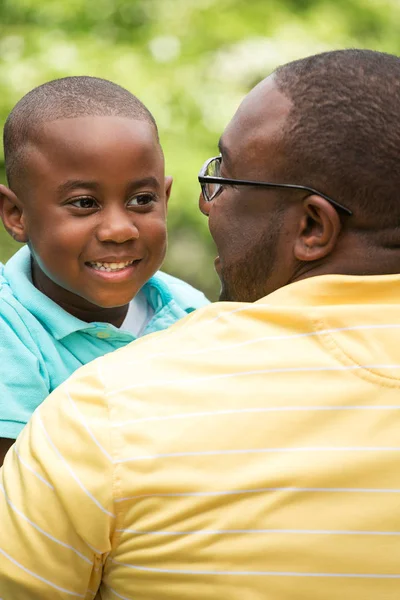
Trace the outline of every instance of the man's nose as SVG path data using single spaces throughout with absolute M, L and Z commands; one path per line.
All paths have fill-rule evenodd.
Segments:
M 206 216 L 208 217 L 209 216 L 210 208 L 211 203 L 206 201 L 202 192 L 201 191 L 199 198 L 199 208 L 202 213 Z
M 110 242 L 122 244 L 122 243 L 139 238 L 139 231 L 137 226 L 135 223 L 135 214 L 126 210 L 127 209 L 114 208 L 103 212 L 101 222 L 97 229 L 97 236 L 100 242 Z

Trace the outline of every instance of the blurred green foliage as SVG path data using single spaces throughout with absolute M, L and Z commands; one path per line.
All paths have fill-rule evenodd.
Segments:
M 219 287 L 213 268 L 214 247 L 208 233 L 206 219 L 199 212 L 197 206 L 199 191 L 196 175 L 204 160 L 215 153 L 219 135 L 248 90 L 279 64 L 320 51 L 346 47 L 365 47 L 400 54 L 400 0 L 55 0 L 0 0 L 0 117 L 2 124 L 13 106 L 26 92 L 45 81 L 64 76 L 85 74 L 107 78 L 129 89 L 143 100 L 157 120 L 166 157 L 167 171 L 175 180 L 169 215 L 170 246 L 165 269 L 191 282 L 215 298 Z M 16 249 L 15 243 L 1 230 L 0 235 L 0 260 L 5 261 Z M 0 178 L 4 182 L 4 171 L 0 156 Z

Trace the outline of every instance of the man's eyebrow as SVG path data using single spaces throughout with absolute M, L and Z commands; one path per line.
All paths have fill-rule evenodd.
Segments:
M 225 162 L 230 162 L 230 157 L 229 152 L 224 143 L 222 138 L 221 137 L 218 143 L 218 147 L 221 154 L 222 155 Z

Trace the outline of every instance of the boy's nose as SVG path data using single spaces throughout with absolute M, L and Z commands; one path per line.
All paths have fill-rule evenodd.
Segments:
M 102 242 L 122 243 L 139 238 L 139 231 L 134 222 L 135 218 L 135 214 L 119 211 L 108 211 L 103 214 L 103 218 L 101 223 L 97 229 L 97 238 Z

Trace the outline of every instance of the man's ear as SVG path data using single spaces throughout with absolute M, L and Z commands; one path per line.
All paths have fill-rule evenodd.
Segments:
M 307 262 L 321 260 L 330 254 L 334 249 L 342 227 L 339 215 L 334 207 L 325 199 L 317 195 L 311 195 L 303 202 L 303 214 L 300 221 L 298 232 L 294 248 L 294 252 L 297 260 Z
M 21 243 L 26 243 L 28 239 L 27 231 L 26 230 L 22 204 L 16 195 L 7 187 L 1 184 L 0 185 L 0 216 L 7 231 L 15 240 Z
M 166 203 L 168 204 L 169 199 L 170 197 L 173 181 L 173 180 L 172 176 L 166 176 L 165 179 L 165 185 Z

